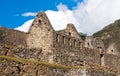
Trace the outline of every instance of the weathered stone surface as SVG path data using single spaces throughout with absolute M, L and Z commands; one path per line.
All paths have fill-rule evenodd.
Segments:
M 106 52 L 103 44 L 102 39 L 95 37 L 89 36 L 86 37 L 85 41 L 82 40 L 78 33 L 73 25 L 74 24 L 68 24 L 67 28 L 63 30 L 59 31 L 55 31 L 49 21 L 45 13 L 42 12 L 38 13 L 38 14 L 33 22 L 31 27 L 28 33 L 26 33 L 1 27 L 0 28 L 0 56 L 2 55 L 9 56 L 17 58 L 21 58 L 30 60 L 41 61 L 45 61 L 46 63 L 63 64 L 61 65 L 72 66 L 81 66 L 94 65 L 98 66 L 107 67 L 113 68 L 120 73 L 120 65 L 119 67 L 120 60 L 120 56 L 113 54 L 108 53 Z M 80 69 L 68 69 L 58 68 L 42 65 L 35 64 L 29 63 L 23 63 L 17 62 L 10 60 L 0 59 L 0 76 L 120 76 L 116 74 L 118 73 L 117 72 L 113 73 L 108 72 L 103 70 L 101 71 L 97 69 L 90 68 Z
M 17 31 L 16 29 L 16 31 L 11 29 L 3 28 L 5 27 L 0 27 L 0 43 L 14 45 L 22 45 L 27 46 L 25 45 L 26 43 L 27 34 L 23 32 Z

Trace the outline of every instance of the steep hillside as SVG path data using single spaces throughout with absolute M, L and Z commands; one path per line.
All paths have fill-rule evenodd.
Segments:
M 105 50 L 106 48 L 109 52 L 109 49 L 112 53 L 115 49 L 117 54 L 118 52 L 120 55 L 120 20 L 118 20 L 113 23 L 107 26 L 101 30 L 93 34 L 94 37 L 101 37 L 103 40 L 105 46 Z

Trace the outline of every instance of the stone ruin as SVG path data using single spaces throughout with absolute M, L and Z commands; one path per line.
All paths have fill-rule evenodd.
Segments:
M 31 60 L 39 61 L 43 61 L 52 65 L 53 64 L 58 64 L 66 66 L 69 66 L 84 67 L 83 69 L 81 68 L 75 68 L 71 69 L 59 67 L 50 67 L 50 65 L 46 65 L 30 63 L 23 63 L 15 60 L 5 59 L 1 57 L 0 58 L 0 76 L 120 76 L 120 56 L 116 54 L 109 54 L 104 47 L 104 45 L 102 39 L 96 37 L 90 36 L 86 36 L 84 40 L 82 39 L 80 35 L 77 31 L 73 24 L 68 24 L 66 28 L 66 29 L 61 30 L 59 31 L 55 31 L 52 26 L 49 20 L 44 12 L 39 12 L 33 22 L 28 32 L 27 33 L 2 27 L 0 27 L 0 56 L 3 56 L 26 59 Z

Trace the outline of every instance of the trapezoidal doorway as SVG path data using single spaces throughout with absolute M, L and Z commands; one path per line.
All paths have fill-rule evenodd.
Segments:
M 104 54 L 100 54 L 100 65 L 103 66 L 105 65 L 104 58 Z

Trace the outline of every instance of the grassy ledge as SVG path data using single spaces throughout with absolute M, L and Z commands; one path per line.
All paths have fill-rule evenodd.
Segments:
M 49 67 L 57 68 L 62 69 L 75 69 L 73 70 L 78 69 L 82 70 L 85 69 L 91 69 L 95 70 L 102 71 L 110 73 L 115 73 L 116 75 L 117 71 L 116 70 L 111 68 L 100 66 L 91 65 L 81 66 L 67 66 L 59 64 L 51 63 L 46 62 L 42 61 L 30 60 L 22 58 L 18 58 L 7 56 L 0 56 L 0 59 L 12 60 L 17 62 L 26 63 L 31 63 L 35 64 L 42 65 Z

